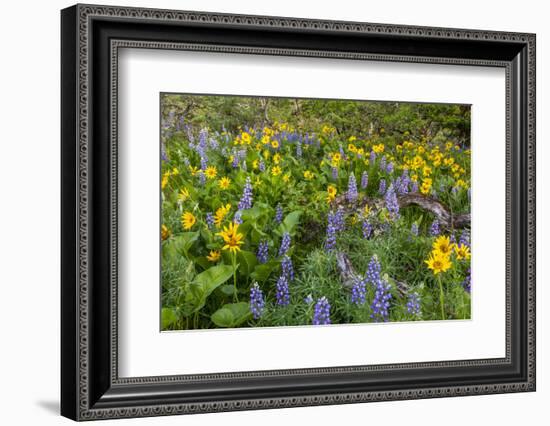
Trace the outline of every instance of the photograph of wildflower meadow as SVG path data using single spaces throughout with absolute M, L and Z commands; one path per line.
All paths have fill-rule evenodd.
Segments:
M 161 330 L 171 330 L 310 325 L 469 319 L 471 286 L 470 185 L 470 105 L 319 99 L 173 94 L 160 94 L 161 143 L 160 178 L 161 193 Z

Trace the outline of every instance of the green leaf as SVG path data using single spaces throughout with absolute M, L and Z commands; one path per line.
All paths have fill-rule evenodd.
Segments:
M 280 263 L 272 260 L 264 264 L 258 264 L 250 275 L 251 279 L 255 280 L 259 282 L 264 282 L 268 279 L 272 272 Z
M 227 284 L 220 287 L 220 291 L 224 294 L 228 296 L 232 296 L 234 293 L 234 285 L 230 284 Z
M 300 216 L 301 216 L 302 212 L 302 211 L 297 210 L 299 211 L 294 211 L 288 214 L 285 218 L 282 223 L 279 227 L 280 231 L 281 234 L 285 232 L 292 234 L 294 233 L 294 228 L 298 225 Z
M 189 288 L 195 307 L 194 311 L 197 311 L 203 307 L 209 295 L 218 287 L 230 278 L 233 274 L 233 267 L 230 265 L 219 265 L 212 267 L 197 275 L 194 280 L 190 285 Z
M 226 328 L 239 326 L 250 318 L 252 314 L 249 308 L 249 304 L 245 302 L 240 302 L 225 305 L 212 314 L 211 319 L 217 326 Z
M 176 323 L 177 319 L 177 316 L 174 308 L 162 308 L 161 315 L 161 322 L 162 330 L 165 330 L 169 328 L 172 324 Z
M 240 266 L 239 271 L 240 273 L 246 276 L 250 275 L 253 271 L 257 264 L 257 259 L 254 253 L 248 251 L 242 250 L 238 252 L 237 257 Z

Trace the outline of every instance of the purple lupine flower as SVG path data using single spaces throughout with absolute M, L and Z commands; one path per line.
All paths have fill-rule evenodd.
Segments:
M 373 229 L 372 225 L 371 225 L 367 219 L 363 219 L 362 224 L 362 230 L 363 238 L 368 239 L 371 237 Z
M 338 178 L 338 168 L 333 166 L 332 165 L 331 172 L 332 178 L 333 180 L 337 180 Z
M 283 216 L 283 209 L 280 203 L 278 203 L 276 207 L 275 224 L 279 224 L 282 222 Z
M 242 218 L 241 217 L 241 213 L 240 211 L 236 211 L 234 215 L 233 222 L 238 225 L 242 224 L 243 222 Z
M 281 275 L 278 279 L 276 286 L 276 303 L 283 306 L 290 304 L 290 296 L 288 284 L 288 280 L 285 275 Z
M 302 145 L 301 141 L 298 141 L 296 145 L 296 156 L 297 158 L 301 158 L 302 156 Z
M 206 177 L 204 173 L 201 170 L 199 173 L 198 171 L 199 181 L 199 182 L 201 186 L 205 185 L 206 181 Z
M 381 266 L 377 256 L 373 255 L 370 260 L 368 266 L 366 274 L 365 274 L 367 281 L 374 285 L 381 279 Z
M 356 279 L 351 291 L 351 302 L 356 305 L 363 305 L 366 300 L 366 279 Z
M 263 293 L 256 281 L 250 289 L 250 310 L 253 314 L 253 318 L 257 320 L 260 318 L 263 312 L 265 304 Z
M 217 140 L 213 138 L 211 138 L 210 141 L 210 148 L 214 150 L 217 150 L 219 146 L 219 144 Z
M 380 179 L 379 186 L 379 194 L 383 196 L 386 191 L 386 180 L 384 179 Z
M 252 206 L 253 201 L 252 194 L 252 187 L 250 177 L 247 176 L 246 181 L 241 199 L 238 205 L 238 209 L 241 210 L 250 209 Z
M 336 230 L 339 232 L 344 230 L 345 229 L 344 210 L 342 207 L 339 207 L 335 215 L 335 222 Z
M 469 293 L 471 292 L 471 268 L 469 268 L 466 276 L 462 284 L 463 287 L 466 292 Z
M 328 214 L 328 220 L 326 232 L 325 249 L 328 251 L 332 251 L 336 246 L 336 235 L 337 231 L 336 220 L 336 213 L 330 211 Z
M 234 168 L 238 168 L 239 166 L 240 161 L 239 156 L 237 152 L 233 152 L 232 167 Z
M 265 170 L 265 164 L 263 160 L 260 160 L 259 163 L 259 170 L 262 172 L 266 171 Z
M 391 216 L 394 220 L 398 218 L 399 216 L 399 205 L 393 184 L 390 184 L 385 196 L 385 201 L 386 207 L 388 210 Z
M 212 212 L 207 212 L 206 217 L 206 222 L 208 226 L 209 230 L 210 229 L 214 226 L 215 223 L 214 218 Z
M 352 172 L 349 177 L 348 184 L 348 189 L 346 194 L 346 198 L 348 202 L 352 202 L 356 201 L 358 197 L 357 186 L 357 185 L 354 173 Z
M 259 243 L 256 256 L 259 263 L 263 264 L 267 262 L 269 257 L 269 251 L 268 242 L 267 240 L 263 240 Z
M 371 316 L 376 322 L 381 321 L 387 322 L 389 318 L 389 311 L 390 301 L 392 297 L 391 292 L 390 294 L 391 287 L 389 283 L 382 279 L 378 279 L 376 283 L 375 291 L 375 295 L 371 305 L 372 312 Z
M 459 240 L 459 244 L 461 245 L 470 246 L 470 233 L 468 229 L 464 229 L 461 234 Z
M 366 189 L 368 185 L 368 174 L 365 170 L 362 174 L 361 179 L 361 187 L 362 189 Z
M 440 233 L 440 225 L 438 220 L 436 218 L 432 223 L 430 227 L 430 235 L 433 236 L 438 236 Z
M 385 171 L 386 167 L 386 156 L 383 156 L 380 161 L 379 163 L 379 167 L 381 171 Z
M 413 181 L 411 185 L 411 191 L 409 192 L 413 193 L 417 193 L 418 191 L 418 187 L 419 189 L 418 183 L 417 181 Z
M 394 165 L 393 162 L 389 162 L 386 167 L 386 170 L 387 174 L 392 174 L 394 169 Z
M 282 270 L 282 274 L 286 276 L 289 282 L 293 281 L 294 279 L 294 271 L 293 264 L 291 259 L 288 255 L 284 255 L 284 256 L 281 263 Z
M 375 163 L 376 159 L 376 153 L 373 151 L 371 151 L 370 154 L 369 161 L 372 166 Z
M 315 325 L 326 325 L 331 324 L 330 313 L 331 306 L 327 298 L 324 296 L 317 300 L 316 304 L 315 304 L 313 317 L 312 324 Z
M 418 224 L 414 223 L 411 225 L 411 231 L 412 235 L 417 236 L 418 236 L 419 232 Z
M 281 244 L 279 249 L 278 256 L 282 256 L 286 254 L 290 247 L 291 242 L 291 238 L 289 232 L 285 232 L 282 237 Z
M 450 243 L 452 244 L 456 244 L 457 240 L 456 241 L 456 237 L 454 233 L 453 232 L 450 236 Z
M 421 314 L 421 307 L 419 294 L 415 292 L 408 295 L 408 300 L 406 305 L 407 311 L 410 314 L 414 316 L 420 316 Z

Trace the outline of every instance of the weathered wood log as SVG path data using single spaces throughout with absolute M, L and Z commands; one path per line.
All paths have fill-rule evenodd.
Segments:
M 420 194 L 415 193 L 413 194 L 406 194 L 397 196 L 398 203 L 400 208 L 415 205 L 434 214 L 442 227 L 447 228 L 453 228 L 458 229 L 470 226 L 470 213 L 454 215 L 447 206 L 435 198 Z M 345 209 L 348 213 L 363 209 L 366 204 L 372 210 L 377 211 L 384 207 L 385 203 L 383 198 L 363 198 L 357 202 L 353 203 L 348 202 L 345 195 L 340 195 L 332 202 L 334 206 Z
M 436 199 L 420 194 L 415 193 L 413 194 L 405 194 L 397 197 L 400 208 L 412 205 L 416 205 L 425 210 L 428 210 L 436 216 L 441 225 L 447 228 L 463 228 L 470 225 L 470 213 L 455 215 L 453 215 L 445 205 Z

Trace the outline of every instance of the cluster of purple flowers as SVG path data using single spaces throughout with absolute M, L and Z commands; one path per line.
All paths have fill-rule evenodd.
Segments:
M 242 224 L 243 220 L 242 222 L 241 212 L 240 211 L 236 211 L 233 218 L 233 222 L 238 225 Z
M 199 142 L 196 147 L 196 150 L 199 155 L 200 159 L 201 166 L 201 170 L 206 170 L 208 163 L 208 158 L 206 154 L 207 145 L 208 141 L 208 132 L 206 129 L 202 129 L 199 134 Z
M 376 153 L 373 151 L 370 152 L 370 157 L 369 157 L 371 165 L 372 164 L 374 164 L 376 160 Z
M 409 192 L 409 188 L 410 180 L 408 173 L 408 169 L 404 169 L 402 174 L 395 179 L 393 183 L 396 193 L 399 195 L 407 194 Z
M 380 195 L 384 195 L 386 191 L 386 180 L 384 179 L 380 179 L 379 184 L 379 193 Z
M 393 162 L 389 162 L 386 167 L 386 170 L 387 174 L 392 174 L 394 170 L 394 166 Z
M 206 215 L 206 222 L 208 226 L 210 229 L 213 228 L 214 224 L 215 224 L 214 219 L 212 212 L 208 212 Z
M 381 171 L 385 171 L 386 167 L 386 156 L 383 156 L 380 161 L 379 163 L 379 167 Z
M 440 233 L 440 227 L 439 222 L 437 219 L 433 221 L 430 228 L 430 235 L 433 236 L 438 236 Z
M 406 305 L 407 311 L 410 314 L 414 316 L 419 316 L 421 313 L 421 306 L 419 294 L 415 292 L 408 295 L 408 300 Z
M 199 172 L 198 173 L 200 186 L 204 186 L 206 182 L 206 178 L 205 174 L 201 171 Z
M 313 319 L 312 321 L 313 325 L 326 325 L 331 324 L 330 313 L 331 306 L 327 298 L 324 296 L 319 298 L 316 303 L 314 308 Z
M 470 233 L 468 229 L 464 229 L 461 234 L 459 240 L 459 244 L 462 245 L 462 244 L 469 247 L 470 245 Z
M 374 284 L 381 279 L 381 265 L 376 255 L 374 255 L 369 262 L 366 274 L 367 281 L 373 284 Z
M 462 281 L 462 286 L 463 286 L 466 292 L 470 293 L 471 291 L 471 268 L 469 268 L 466 276 L 463 282 Z
M 333 180 L 337 180 L 338 178 L 338 168 L 333 166 L 331 169 L 331 173 L 332 177 Z
M 296 146 L 296 157 L 298 158 L 302 158 L 302 145 L 301 141 L 297 141 Z
M 277 203 L 276 209 L 275 222 L 276 224 L 280 224 L 282 222 L 283 216 L 283 209 L 280 203 L 278 205 Z
M 410 192 L 413 193 L 417 193 L 419 188 L 418 186 L 418 182 L 417 181 L 413 181 L 411 185 L 411 189 Z
M 263 172 L 265 171 L 265 164 L 263 160 L 260 160 L 259 162 L 259 166 L 258 166 L 260 171 Z
M 354 173 L 352 172 L 349 177 L 348 184 L 348 189 L 346 194 L 346 198 L 349 202 L 353 202 L 357 200 L 358 196 L 357 185 Z
M 238 209 L 241 210 L 250 209 L 252 206 L 253 201 L 252 188 L 250 177 L 247 177 L 242 196 L 238 205 Z
M 365 217 L 362 222 L 362 232 L 363 236 L 365 239 L 369 239 L 371 236 L 373 231 L 373 227 L 370 223 Z
M 294 279 L 294 271 L 293 264 L 291 259 L 288 255 L 284 255 L 284 256 L 281 263 L 282 270 L 282 274 L 286 276 L 287 277 L 289 282 L 293 281 Z
M 372 313 L 370 317 L 376 321 L 388 321 L 389 317 L 389 311 L 390 301 L 392 297 L 391 292 L 390 294 L 391 287 L 389 283 L 382 279 L 379 279 L 376 283 L 375 291 L 375 295 L 371 305 Z
M 388 210 L 393 220 L 397 219 L 399 216 L 399 205 L 396 193 L 393 184 L 390 185 L 385 195 L 385 203 Z
M 368 174 L 365 170 L 362 174 L 361 179 L 361 187 L 362 189 L 366 189 L 368 185 Z
M 351 303 L 358 305 L 363 305 L 366 300 L 366 283 L 367 283 L 366 279 L 357 279 L 354 284 L 351 291 Z
M 262 264 L 267 262 L 269 257 L 269 251 L 268 242 L 267 240 L 263 240 L 259 242 L 257 253 L 256 255 L 258 262 Z
M 342 209 L 338 209 L 336 212 L 332 212 L 332 211 L 328 213 L 328 220 L 326 233 L 325 248 L 328 252 L 332 250 L 336 247 L 336 237 L 337 233 L 343 230 L 345 225 L 344 220 L 344 214 Z
M 284 306 L 290 304 L 290 296 L 287 277 L 284 274 L 280 275 L 276 284 L 276 304 Z
M 282 256 L 286 254 L 290 248 L 291 240 L 290 234 L 287 232 L 285 232 L 282 237 L 281 244 L 279 249 L 278 256 Z
M 252 287 L 251 286 L 250 293 L 250 310 L 253 314 L 253 318 L 257 320 L 261 317 L 265 304 L 263 293 L 256 281 Z

